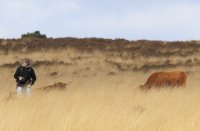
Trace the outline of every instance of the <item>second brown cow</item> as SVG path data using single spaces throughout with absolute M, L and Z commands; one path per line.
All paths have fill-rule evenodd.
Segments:
M 179 71 L 174 71 L 172 72 L 158 72 L 154 73 L 151 75 L 150 75 L 145 84 L 140 86 L 141 88 L 145 89 L 149 89 L 153 87 L 157 88 L 158 87 L 184 87 L 186 86 L 186 82 L 187 76 L 185 72 Z

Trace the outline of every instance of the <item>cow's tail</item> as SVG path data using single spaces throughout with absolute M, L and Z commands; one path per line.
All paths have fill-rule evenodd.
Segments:
M 190 72 L 188 71 L 185 72 L 186 76 L 189 76 Z

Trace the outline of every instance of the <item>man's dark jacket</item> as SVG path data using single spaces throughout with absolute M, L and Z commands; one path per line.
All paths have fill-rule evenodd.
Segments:
M 14 77 L 16 80 L 18 84 L 26 84 L 28 82 L 34 84 L 36 80 L 36 77 L 34 69 L 31 67 L 26 68 L 21 66 L 21 64 L 17 69 L 14 75 Z M 19 77 L 23 77 L 23 81 L 22 79 L 20 82 Z

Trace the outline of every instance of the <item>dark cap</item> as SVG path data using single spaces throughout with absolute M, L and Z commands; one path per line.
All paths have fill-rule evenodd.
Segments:
M 22 66 L 30 66 L 30 59 L 26 58 L 24 58 L 22 62 Z

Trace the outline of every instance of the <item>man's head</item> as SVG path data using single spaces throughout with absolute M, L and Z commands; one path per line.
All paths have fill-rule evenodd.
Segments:
M 30 59 L 26 58 L 24 58 L 22 62 L 22 66 L 25 67 L 30 67 Z

